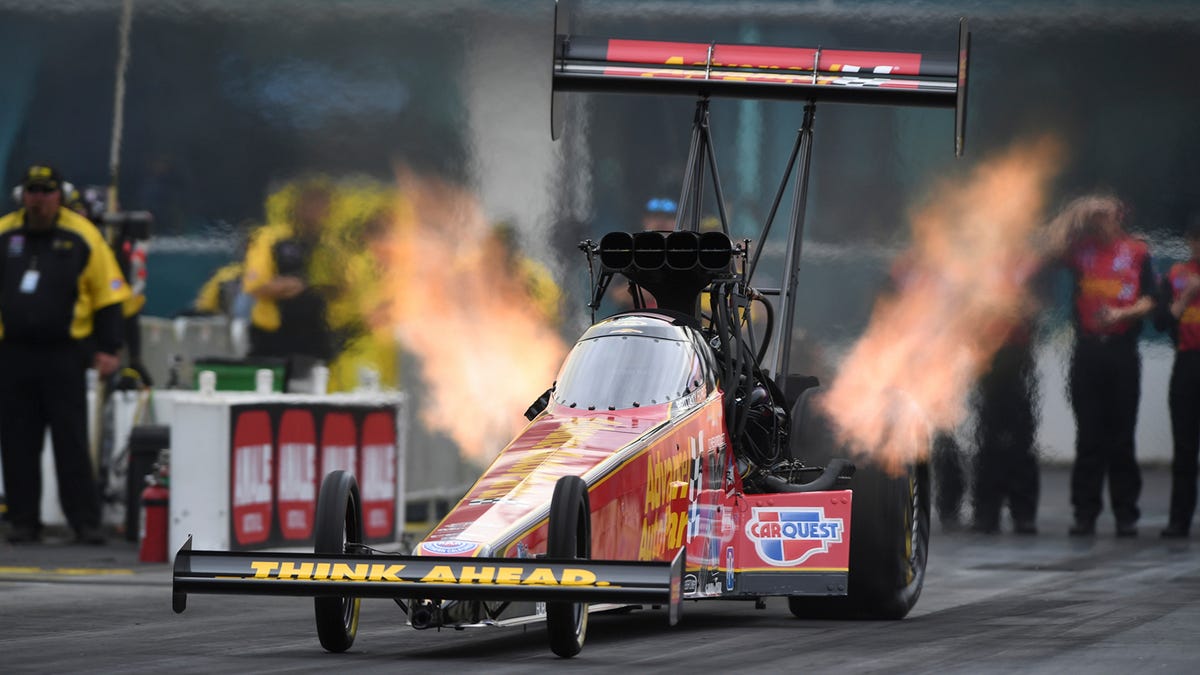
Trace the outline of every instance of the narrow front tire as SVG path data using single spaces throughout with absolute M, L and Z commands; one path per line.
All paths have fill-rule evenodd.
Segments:
M 354 476 L 346 471 L 332 471 L 324 478 L 319 493 L 316 514 L 314 551 L 318 554 L 344 554 L 363 540 L 361 501 Z M 357 632 L 361 602 L 361 597 L 317 597 L 314 601 L 317 632 L 321 645 L 328 651 L 336 653 L 344 652 L 352 646 Z
M 590 514 L 587 487 L 583 480 L 576 476 L 564 476 L 556 483 L 551 503 L 548 530 L 547 557 L 554 559 L 589 559 L 591 550 L 590 525 Z M 564 658 L 570 658 L 580 653 L 585 639 L 588 619 L 588 603 L 548 602 L 545 607 L 550 646 L 553 653 Z

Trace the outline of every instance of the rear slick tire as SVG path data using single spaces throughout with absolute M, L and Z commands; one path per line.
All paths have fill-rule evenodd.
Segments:
M 852 480 L 853 496 L 849 579 L 847 596 L 834 598 L 789 597 L 789 608 L 796 617 L 804 618 L 902 619 L 918 601 L 923 584 L 929 544 L 929 499 L 928 464 L 911 465 L 906 475 L 894 477 L 873 468 L 858 471 Z
M 340 470 L 329 473 L 323 480 L 318 497 L 316 513 L 314 550 L 316 554 L 345 554 L 352 544 L 361 544 L 363 530 L 359 491 L 353 474 Z M 344 597 L 317 597 L 314 601 L 317 632 L 322 647 L 330 652 L 339 653 L 350 649 L 355 639 L 358 626 L 361 598 Z
M 931 499 L 928 461 L 905 466 L 897 476 L 875 466 L 860 466 L 849 484 L 853 494 L 851 523 L 849 573 L 846 597 L 789 597 L 789 610 L 798 618 L 902 619 L 917 602 L 922 590 L 929 548 Z M 836 456 L 849 456 L 834 439 L 828 419 L 816 411 L 811 399 L 819 390 L 806 390 L 793 409 L 793 455 L 817 466 Z
M 590 513 L 587 487 L 583 480 L 576 476 L 564 476 L 557 481 L 551 502 L 548 529 L 547 557 L 553 559 L 589 559 L 591 554 Z M 551 651 L 559 657 L 570 658 L 580 653 L 585 639 L 588 619 L 588 603 L 546 602 L 546 620 Z

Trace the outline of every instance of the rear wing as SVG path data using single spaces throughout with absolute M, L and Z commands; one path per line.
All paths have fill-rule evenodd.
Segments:
M 568 9 L 556 7 L 552 79 L 552 137 L 559 138 L 562 124 L 562 103 L 559 92 L 612 92 L 773 99 L 949 108 L 955 109 L 955 152 L 962 155 L 966 120 L 966 100 L 970 34 L 966 19 L 960 19 L 957 52 L 937 53 L 852 50 L 731 44 L 671 42 L 578 36 L 570 33 Z

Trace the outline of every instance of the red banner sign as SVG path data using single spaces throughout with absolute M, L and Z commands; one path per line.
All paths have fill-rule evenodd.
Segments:
M 310 409 L 287 409 L 280 416 L 278 439 L 278 466 L 276 488 L 277 507 L 281 535 L 285 541 L 306 541 L 312 538 L 317 492 L 319 485 L 316 462 L 316 435 L 314 417 Z
M 311 544 L 313 540 L 319 489 L 325 474 L 342 469 L 354 474 L 359 483 L 365 540 L 374 543 L 396 541 L 399 531 L 398 502 L 402 497 L 397 486 L 400 456 L 395 406 L 363 405 L 265 403 L 236 405 L 231 408 L 230 469 L 230 519 L 231 547 L 237 549 L 265 548 L 270 546 Z
M 272 521 L 272 469 L 273 463 L 271 421 L 266 411 L 258 410 L 245 412 L 237 416 L 234 430 L 231 469 L 231 497 L 234 541 L 237 545 L 246 546 L 267 542 L 270 536 Z
M 367 538 L 383 537 L 394 531 L 396 507 L 396 476 L 397 462 L 395 417 L 385 412 L 374 412 L 366 415 L 362 428 L 362 442 L 360 456 L 360 469 L 358 473 L 363 508 L 364 530 Z

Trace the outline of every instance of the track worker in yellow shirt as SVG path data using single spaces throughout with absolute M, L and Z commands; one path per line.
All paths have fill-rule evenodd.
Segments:
M 100 497 L 88 450 L 86 371 L 92 365 L 104 377 L 118 368 L 123 326 L 122 305 L 131 293 L 112 251 L 97 228 L 84 217 L 62 206 L 64 178 L 52 167 L 34 164 L 24 174 L 20 188 L 22 208 L 0 219 L 0 374 L 0 452 L 10 528 L 6 538 L 13 543 L 35 543 L 41 539 L 41 455 L 46 427 L 50 428 L 62 510 L 80 543 L 103 544 Z

